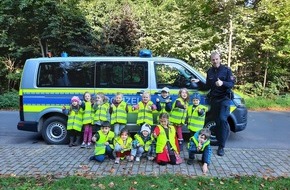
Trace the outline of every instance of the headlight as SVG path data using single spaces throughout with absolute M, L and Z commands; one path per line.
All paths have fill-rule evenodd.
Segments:
M 245 103 L 244 98 L 234 98 L 233 100 L 234 104 L 238 107 L 245 107 Z

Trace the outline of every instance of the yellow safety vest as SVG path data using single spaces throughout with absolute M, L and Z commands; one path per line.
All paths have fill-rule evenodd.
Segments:
M 83 122 L 84 126 L 86 124 L 93 124 L 93 111 L 92 107 L 91 102 L 84 102 L 85 104 L 85 110 L 81 112 L 83 112 Z
M 67 130 L 75 130 L 81 132 L 82 128 L 82 113 L 80 111 L 76 112 L 73 110 L 71 110 L 68 116 L 67 126 Z
M 176 124 L 185 124 L 186 117 L 187 115 L 187 109 L 183 109 L 176 107 L 175 106 L 177 100 L 179 100 L 182 105 L 187 107 L 188 105 L 189 104 L 182 99 L 183 98 L 177 98 L 172 107 L 172 109 L 169 120 L 170 120 L 171 123 Z
M 207 140 L 206 142 L 202 144 L 202 147 L 200 151 L 204 151 L 205 147 L 209 145 L 210 144 L 210 140 Z M 190 139 L 191 140 L 195 143 L 196 147 L 198 147 L 199 142 L 198 141 L 193 135 Z M 191 143 L 188 143 L 188 149 L 190 144 Z
M 191 131 L 196 132 L 200 130 L 204 127 L 205 119 L 205 112 L 203 116 L 199 116 L 198 113 L 198 109 L 204 109 L 206 113 L 207 109 L 208 108 L 202 105 L 198 105 L 193 111 L 193 105 L 190 105 L 188 108 L 187 112 L 188 122 L 188 129 Z
M 129 136 L 125 142 L 121 139 L 121 137 L 119 136 L 115 138 L 114 141 L 114 146 L 116 146 L 116 144 L 120 144 L 118 145 L 123 146 L 123 150 L 120 152 L 123 152 L 128 151 L 132 149 L 132 138 L 130 137 Z
M 114 104 L 112 108 L 111 120 L 111 124 L 119 123 L 122 124 L 126 124 L 127 122 L 127 110 L 126 112 L 127 103 L 123 101 L 116 107 Z
M 161 125 L 157 125 L 156 128 L 157 126 L 160 130 L 160 134 L 157 136 L 156 145 L 156 153 L 162 153 L 164 148 L 166 145 L 167 141 L 169 141 L 170 144 L 174 151 L 177 151 L 177 148 L 175 143 L 176 131 L 174 127 L 175 126 L 168 126 L 169 130 L 168 138 L 167 140 L 167 136 L 165 130 Z
M 134 139 L 136 139 L 139 143 L 140 146 L 144 146 L 145 151 L 148 151 L 154 139 L 152 135 L 148 134 L 150 135 L 150 140 L 148 140 L 145 144 L 141 136 L 140 137 L 140 133 L 139 135 L 138 133 L 134 135 Z
M 108 121 L 108 118 L 107 117 L 110 104 L 109 103 L 105 103 L 101 105 L 98 105 L 94 115 L 94 121 Z
M 114 132 L 111 131 L 110 130 L 106 136 L 100 129 L 97 133 L 99 134 L 99 139 L 100 140 L 96 141 L 95 146 L 95 155 L 100 155 L 105 154 L 106 147 L 105 143 L 113 140 L 114 138 Z M 108 145 L 113 149 L 113 144 Z
M 137 120 L 137 124 L 148 123 L 146 124 L 153 125 L 153 117 L 152 110 L 147 107 L 151 107 L 153 104 L 152 100 L 151 102 L 150 100 L 146 105 L 145 107 L 143 103 L 144 102 L 139 102 L 138 105 L 139 106 Z

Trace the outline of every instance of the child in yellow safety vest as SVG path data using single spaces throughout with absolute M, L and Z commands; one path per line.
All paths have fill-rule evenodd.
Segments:
M 177 135 L 180 147 L 180 150 L 183 150 L 183 141 L 182 128 L 185 123 L 187 115 L 187 110 L 189 103 L 189 93 L 187 89 L 185 88 L 183 88 L 179 90 L 179 92 L 178 97 L 173 104 L 172 109 L 170 116 L 170 123 L 172 123 L 174 125 L 177 132 Z
M 110 115 L 109 110 L 110 106 L 108 97 L 106 97 L 104 93 L 100 92 L 96 94 L 96 100 L 93 106 L 94 112 L 94 123 L 97 131 L 100 130 L 101 124 L 102 126 L 102 122 L 106 121 L 110 121 Z
M 156 105 L 151 101 L 151 97 L 149 92 L 143 92 L 142 96 L 142 100 L 136 105 L 135 104 L 132 108 L 132 110 L 138 110 L 137 123 L 140 127 L 145 123 L 150 124 L 148 125 L 153 125 L 153 111 L 157 109 Z
M 119 164 L 121 158 L 122 160 L 125 158 L 129 161 L 133 161 L 130 155 L 131 155 L 132 143 L 132 139 L 130 136 L 128 129 L 124 128 L 120 131 L 119 137 L 118 135 L 114 140 L 114 151 L 116 155 L 115 164 Z
M 195 158 L 195 154 L 202 154 L 202 162 L 203 164 L 202 169 L 204 174 L 208 171 L 208 167 L 210 163 L 211 159 L 211 152 L 212 152 L 210 144 L 210 137 L 211 133 L 209 129 L 205 128 L 198 131 L 190 138 L 188 145 L 189 160 L 188 158 L 187 163 L 188 165 L 192 165 Z
M 81 105 L 81 110 L 83 114 L 83 130 L 84 128 L 83 137 L 83 142 L 81 146 L 81 148 L 91 148 L 91 142 L 93 130 L 93 111 L 91 95 L 89 92 L 85 92 L 83 96 L 83 100 L 84 100 Z
M 114 130 L 115 136 L 118 136 L 121 130 L 126 127 L 127 122 L 128 106 L 126 102 L 124 101 L 123 100 L 123 94 L 119 92 L 115 95 L 115 96 L 110 107 L 109 111 L 111 115 L 111 123 L 114 127 Z
M 92 141 L 95 142 L 95 154 L 89 158 L 91 159 L 89 160 L 95 160 L 99 162 L 103 162 L 105 160 L 106 156 L 107 155 L 110 159 L 114 159 L 113 152 L 114 144 L 113 146 L 114 135 L 115 137 L 114 132 L 110 131 L 111 128 L 110 123 L 111 122 L 106 121 L 104 122 L 103 122 L 100 130 L 96 132 L 96 134 L 92 137 Z
M 131 160 L 134 160 L 134 157 L 136 161 L 139 162 L 141 157 L 144 155 L 142 154 L 146 154 L 147 158 L 152 161 L 154 159 L 155 155 L 155 140 L 152 135 L 151 132 L 151 127 L 150 125 L 145 123 L 145 124 L 142 125 L 140 132 L 134 135 L 134 139 L 132 143 L 131 158 Z
M 62 110 L 65 115 L 68 115 L 67 126 L 67 130 L 69 138 L 69 147 L 75 146 L 79 145 L 80 142 L 79 142 L 82 129 L 82 114 L 80 111 L 80 104 L 81 102 L 78 96 L 73 96 L 71 99 L 71 105 L 69 110 L 68 111 L 64 105 L 62 109 Z
M 160 97 L 156 98 L 156 101 L 157 111 L 159 111 L 159 113 L 166 113 L 164 112 L 170 113 L 171 109 L 172 109 L 172 105 L 171 103 L 172 101 L 170 95 L 169 88 L 165 87 L 161 89 L 161 92 Z
M 192 102 L 193 104 L 188 107 L 187 112 L 187 117 L 186 121 L 188 128 L 190 132 L 190 136 L 193 136 L 195 132 L 199 131 L 200 130 L 204 127 L 206 113 L 208 110 L 209 109 L 205 106 L 200 104 L 200 96 L 198 93 L 194 93 L 193 95 Z
M 159 116 L 159 122 L 160 124 L 156 126 L 153 132 L 154 139 L 155 137 L 156 139 L 156 162 L 160 165 L 172 164 L 173 165 L 182 163 L 182 160 L 179 153 L 179 145 L 177 141 L 176 132 L 174 126 L 169 125 L 169 115 L 166 113 L 161 113 Z

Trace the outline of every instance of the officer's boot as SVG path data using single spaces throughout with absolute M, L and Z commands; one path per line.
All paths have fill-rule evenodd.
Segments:
M 79 146 L 81 142 L 79 141 L 81 141 L 81 137 L 79 135 L 78 137 L 77 135 L 76 140 L 73 144 L 73 146 Z
M 75 137 L 71 136 L 69 138 L 69 147 L 72 147 L 73 146 L 73 142 L 74 138 Z

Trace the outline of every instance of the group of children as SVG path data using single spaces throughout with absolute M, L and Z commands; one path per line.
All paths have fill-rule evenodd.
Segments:
M 146 92 L 142 93 L 142 100 L 136 105 L 132 105 L 132 110 L 138 111 L 136 124 L 140 127 L 140 131 L 132 138 L 126 126 L 129 108 L 121 93 L 116 94 L 111 104 L 106 96 L 102 93 L 97 93 L 95 102 L 88 91 L 84 93 L 82 102 L 77 96 L 72 96 L 70 109 L 63 108 L 63 112 L 68 115 L 67 128 L 69 139 L 69 147 L 76 146 L 81 144 L 81 148 L 92 148 L 92 143 L 96 144 L 94 154 L 89 160 L 95 160 L 99 162 L 103 162 L 107 156 L 110 159 L 115 159 L 115 163 L 119 164 L 121 160 L 125 159 L 129 161 L 139 161 L 142 156 L 147 156 L 148 160 L 155 160 L 160 165 L 173 164 L 178 164 L 183 163 L 180 155 L 183 145 L 182 126 L 186 123 L 191 135 L 187 148 L 189 152 L 189 157 L 186 164 L 192 165 L 196 154 L 202 154 L 203 172 L 207 173 L 211 155 L 210 140 L 210 131 L 207 129 L 203 129 L 205 114 L 208 108 L 200 104 L 200 98 L 199 94 L 195 93 L 192 99 L 193 104 L 189 106 L 189 94 L 186 88 L 180 89 L 178 97 L 173 103 L 170 97 L 169 89 L 165 86 L 161 91 L 161 96 L 156 99 L 156 105 L 151 100 L 150 93 Z M 156 109 L 159 113 L 159 124 L 153 127 L 153 113 Z M 83 132 L 83 143 L 80 142 L 82 130 Z M 93 135 L 93 126 L 96 128 L 97 132 Z M 115 127 L 111 132 L 111 126 Z

